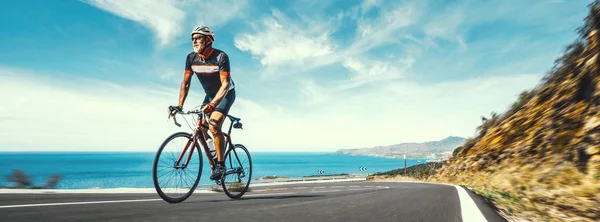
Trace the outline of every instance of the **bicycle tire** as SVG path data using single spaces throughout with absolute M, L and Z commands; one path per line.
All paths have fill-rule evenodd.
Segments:
M 169 159 L 161 159 L 162 155 L 167 158 L 169 158 L 166 153 L 163 152 L 165 148 L 171 142 L 182 137 L 186 139 L 182 140 L 185 142 L 193 139 L 190 133 L 183 132 L 179 132 L 171 135 L 162 143 L 156 154 L 153 164 L 152 174 L 153 180 L 154 185 L 157 192 L 160 197 L 167 202 L 172 203 L 178 203 L 183 201 L 190 197 L 196 188 L 200 180 L 202 172 L 203 159 L 202 158 L 199 144 L 196 144 L 195 148 L 197 152 L 193 155 L 198 157 L 198 172 L 194 181 L 189 190 L 179 197 L 175 197 L 168 194 L 168 192 L 164 192 L 161 186 L 161 182 L 158 175 L 159 167 L 159 162 L 168 165 L 170 160 L 174 161 L 173 162 L 173 167 L 177 157 L 173 156 L 178 154 L 182 151 L 172 153 Z M 192 172 L 191 176 L 186 173 L 185 172 L 185 176 L 189 179 L 194 176 Z M 182 177 L 181 173 L 176 173 Z M 188 168 L 186 166 L 182 171 Z M 183 158 L 182 161 L 186 161 Z M 175 167 L 172 168 L 176 169 Z
M 252 162 L 250 154 L 246 147 L 240 144 L 235 144 L 233 148 L 228 150 L 225 155 L 225 160 L 226 170 L 220 181 L 222 187 L 225 194 L 232 199 L 238 199 L 242 197 L 248 189 L 251 181 L 252 173 Z M 235 184 L 236 182 L 228 182 L 227 180 L 228 176 L 237 176 L 237 180 L 233 180 L 235 181 L 240 180 L 240 182 L 236 183 L 241 183 L 241 178 L 239 177 L 241 176 L 247 179 L 245 184 L 240 186 L 240 184 Z M 239 167 L 244 163 L 242 162 L 246 162 L 247 166 L 242 166 L 241 169 Z M 238 173 L 231 173 L 236 171 Z M 242 170 L 241 172 L 236 170 Z

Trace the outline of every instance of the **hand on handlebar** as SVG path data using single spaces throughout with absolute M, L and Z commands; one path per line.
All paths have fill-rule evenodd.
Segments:
M 182 125 L 178 123 L 176 119 L 176 113 L 180 113 L 184 115 L 191 114 L 200 114 L 201 116 L 200 118 L 206 119 L 208 120 L 209 118 L 210 113 L 212 113 L 215 109 L 215 105 L 212 103 L 210 103 L 205 105 L 205 106 L 201 108 L 200 112 L 196 111 L 198 110 L 193 111 L 189 111 L 185 112 L 183 111 L 181 106 L 169 106 L 169 120 L 171 116 L 172 117 L 173 117 L 174 124 L 178 126 L 179 128 Z M 207 121 L 210 125 L 215 126 L 216 126 L 212 121 Z
M 181 106 L 169 106 L 169 118 L 172 117 L 173 117 L 174 124 L 178 126 L 179 127 L 181 127 L 181 124 L 178 123 L 175 116 L 178 112 L 183 112 Z
M 169 115 L 172 116 L 173 116 L 179 112 L 182 112 L 182 107 L 180 106 L 169 106 Z
M 209 103 L 205 105 L 201 108 L 201 112 L 203 112 L 207 114 L 209 114 L 213 112 L 213 110 L 214 112 L 216 107 L 213 103 Z

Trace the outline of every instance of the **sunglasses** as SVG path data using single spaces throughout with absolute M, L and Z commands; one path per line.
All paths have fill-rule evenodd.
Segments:
M 192 37 L 191 39 L 192 41 L 196 40 L 200 41 L 200 40 L 205 38 L 205 36 L 195 36 L 197 37 Z

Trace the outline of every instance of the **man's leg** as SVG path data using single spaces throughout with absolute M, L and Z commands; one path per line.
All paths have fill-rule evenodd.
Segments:
M 200 129 L 204 136 L 206 140 L 207 139 L 209 138 L 208 132 L 208 129 L 209 125 L 206 119 L 203 119 L 201 125 Z M 202 105 L 203 106 L 207 104 L 211 101 L 211 98 L 207 95 L 206 94 L 203 102 Z M 205 127 L 206 125 L 206 129 Z
M 218 111 L 214 111 L 210 116 L 210 120 L 215 126 L 209 124 L 209 129 L 212 133 L 215 147 L 218 159 L 218 162 L 223 162 L 224 160 L 224 153 L 225 141 L 224 136 L 221 130 L 222 125 L 224 121 L 224 114 Z
M 235 91 L 231 89 L 227 94 L 221 101 L 219 105 L 217 105 L 216 109 L 211 115 L 209 119 L 216 126 L 209 125 L 209 129 L 213 135 L 215 148 L 216 148 L 217 158 L 217 163 L 223 163 L 224 159 L 225 150 L 226 142 L 224 136 L 222 132 L 222 126 L 224 122 L 225 117 L 229 110 L 235 99 Z M 223 171 L 225 167 L 221 164 L 217 164 L 217 170 L 213 172 L 213 175 L 211 175 L 211 179 L 218 179 L 219 175 L 219 171 Z
M 209 124 L 209 129 L 213 135 L 213 139 L 217 156 L 217 159 L 215 169 L 211 175 L 210 179 L 214 180 L 218 180 L 225 169 L 224 163 L 224 136 L 221 131 L 221 125 L 223 124 L 224 116 L 221 112 L 215 111 L 210 115 L 210 120 L 215 126 Z
M 224 122 L 225 118 L 229 111 L 232 105 L 235 100 L 236 95 L 235 94 L 235 90 L 230 90 L 217 106 L 215 111 L 211 114 L 210 119 L 216 126 L 208 126 L 213 136 L 215 144 L 215 147 L 217 151 L 218 160 L 219 162 L 224 161 L 224 158 L 226 142 L 224 136 L 222 132 L 222 126 Z
M 200 129 L 203 134 L 206 140 L 207 139 L 210 137 L 208 133 L 209 127 L 208 128 L 209 124 L 208 125 L 207 120 L 203 119 L 202 122 Z

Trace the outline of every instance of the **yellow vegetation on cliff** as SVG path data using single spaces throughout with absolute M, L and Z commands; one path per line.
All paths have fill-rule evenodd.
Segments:
M 539 221 L 600 221 L 600 72 L 598 68 L 600 50 L 598 40 L 600 25 L 600 3 L 596 1 L 590 5 L 590 12 L 579 32 L 581 36 L 576 42 L 568 47 L 563 57 L 557 60 L 556 65 L 539 86 L 530 92 L 524 92 L 510 110 L 501 115 L 492 114 L 490 119 L 484 118 L 483 124 L 478 128 L 479 136 L 468 140 L 456 151 L 454 156 L 433 176 L 434 180 L 459 184 L 469 187 L 494 202 L 509 215 L 509 219 Z

